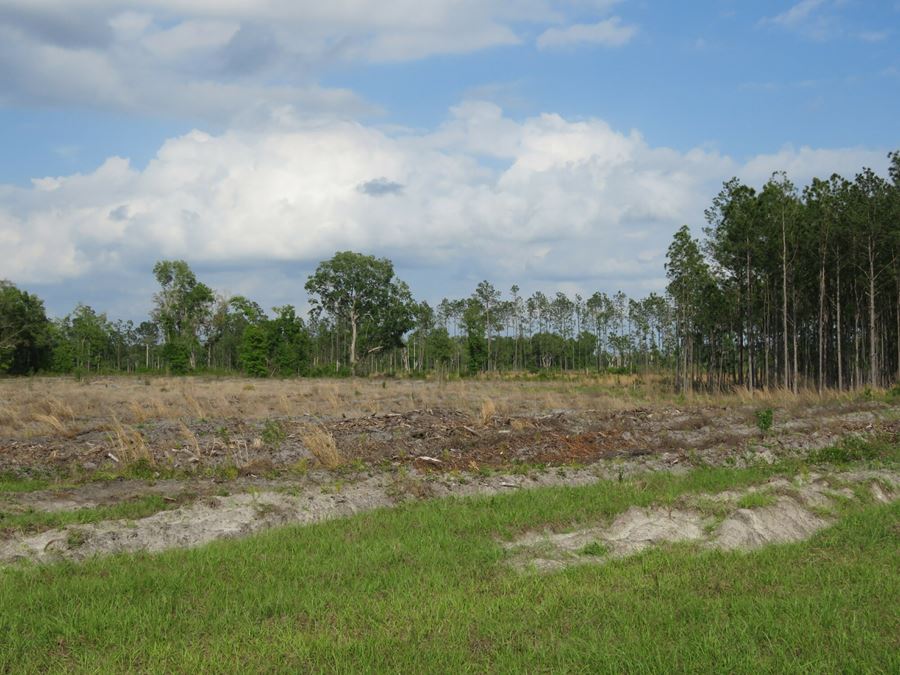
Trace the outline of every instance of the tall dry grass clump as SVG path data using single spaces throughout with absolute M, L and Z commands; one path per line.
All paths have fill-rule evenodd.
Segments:
M 133 420 L 138 423 L 144 423 L 148 418 L 148 412 L 137 400 L 132 400 L 127 402 L 127 407 L 131 414 Z
M 55 417 L 61 420 L 73 421 L 75 417 L 72 407 L 67 403 L 55 397 L 48 397 L 44 402 L 45 407 L 47 414 Z
M 191 392 L 186 389 L 182 389 L 182 395 L 188 408 L 193 414 L 195 418 L 200 419 L 205 417 L 203 409 L 199 402 L 192 392 Z
M 70 435 L 68 430 L 61 420 L 56 416 L 52 414 L 34 413 L 32 419 L 50 428 L 59 435 L 66 437 Z
M 4 427 L 8 427 L 12 429 L 18 428 L 20 424 L 19 416 L 10 407 L 0 404 L 0 428 Z
M 197 459 L 201 459 L 201 451 L 199 442 L 196 436 L 183 421 L 179 421 L 179 427 L 182 437 L 190 447 Z
M 154 464 L 154 457 L 146 445 L 143 435 L 138 431 L 126 425 L 122 424 L 116 415 L 112 414 L 110 424 L 111 433 L 109 435 L 119 460 L 128 464 L 132 464 L 144 460 L 150 465 Z
M 482 401 L 480 412 L 480 420 L 482 425 L 486 425 L 489 424 L 497 413 L 497 407 L 493 399 L 487 398 Z
M 339 468 L 345 462 L 337 447 L 333 435 L 326 429 L 319 425 L 308 425 L 301 430 L 300 438 L 304 445 L 325 468 L 332 470 Z

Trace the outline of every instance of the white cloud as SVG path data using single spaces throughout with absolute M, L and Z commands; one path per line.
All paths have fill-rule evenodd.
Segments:
M 538 37 L 536 44 L 541 49 L 570 47 L 585 44 L 609 47 L 618 47 L 627 44 L 637 34 L 637 28 L 632 25 L 623 24 L 619 17 L 612 17 L 593 24 L 575 24 L 562 28 L 549 28 Z
M 746 162 L 739 174 L 741 178 L 755 185 L 763 184 L 771 175 L 773 171 L 784 170 L 795 183 L 800 184 L 807 182 L 813 177 L 827 178 L 834 172 L 851 179 L 865 167 L 884 173 L 887 165 L 886 155 L 888 150 L 874 150 L 862 148 L 828 149 L 815 149 L 805 145 L 798 149 L 788 144 L 776 153 L 758 155 Z
M 489 277 L 500 283 L 567 284 L 589 289 L 660 290 L 665 251 L 673 232 L 683 223 L 700 226 L 705 208 L 724 180 L 736 174 L 758 186 L 776 169 L 786 169 L 797 184 L 838 170 L 850 176 L 866 164 L 883 170 L 884 152 L 855 149 L 829 150 L 790 147 L 740 163 L 718 153 L 698 148 L 685 152 L 650 146 L 638 132 L 620 133 L 598 119 L 572 121 L 550 113 L 515 122 L 490 103 L 466 102 L 453 109 L 447 121 L 433 132 L 390 132 L 344 120 L 229 131 L 218 136 L 196 131 L 167 141 L 146 168 L 137 171 L 126 159 L 111 158 L 91 173 L 40 179 L 30 188 L 0 187 L 0 277 L 27 284 L 64 284 L 71 289 L 94 278 L 114 279 L 150 268 L 158 257 L 181 257 L 210 269 L 247 269 L 263 279 L 267 269 L 287 264 L 305 267 L 345 247 L 390 256 L 401 266 L 430 266 L 429 287 L 415 289 L 424 297 L 439 298 L 449 275 Z
M 864 42 L 875 43 L 881 42 L 885 40 L 890 36 L 890 32 L 885 30 L 879 30 L 877 31 L 863 31 L 857 34 L 857 37 Z
M 394 0 L 388 3 L 371 0 L 338 0 L 322 3 L 287 0 L 220 0 L 138 0 L 125 7 L 115 0 L 3 0 L 0 4 L 0 104 L 75 104 L 149 114 L 187 115 L 217 122 L 230 122 L 247 108 L 292 108 L 300 114 L 328 111 L 354 115 L 373 111 L 348 93 L 324 90 L 316 84 L 325 69 L 347 64 L 397 62 L 447 54 L 459 54 L 522 43 L 520 32 L 564 23 L 571 13 L 585 8 L 564 0 Z M 592 11 L 608 7 L 610 3 L 602 0 Z
M 850 37 L 872 43 L 881 42 L 889 36 L 889 32 L 884 30 L 866 29 L 857 25 L 858 16 L 847 10 L 854 5 L 844 0 L 801 0 L 786 10 L 776 15 L 761 19 L 758 25 L 774 27 L 794 32 L 810 39 L 821 41 L 843 37 Z
M 792 27 L 796 26 L 806 21 L 819 9 L 826 4 L 826 0 L 801 0 L 787 10 L 764 21 L 778 25 Z

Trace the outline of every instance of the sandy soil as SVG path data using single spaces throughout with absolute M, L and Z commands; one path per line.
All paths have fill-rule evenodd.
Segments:
M 550 571 L 577 564 L 596 564 L 636 554 L 647 549 L 674 543 L 691 542 L 705 547 L 726 550 L 753 550 L 766 545 L 801 541 L 834 522 L 833 509 L 838 499 L 856 501 L 858 494 L 847 488 L 836 488 L 835 484 L 855 483 L 865 487 L 876 502 L 891 502 L 900 497 L 900 473 L 887 471 L 832 473 L 774 479 L 764 486 L 715 495 L 700 495 L 687 498 L 680 508 L 643 508 L 633 507 L 609 523 L 563 533 L 533 532 L 502 545 L 511 552 L 510 563 L 516 568 Z M 751 493 L 768 496 L 756 507 L 740 507 L 740 498 Z M 707 504 L 720 503 L 723 508 L 711 514 Z
M 784 403 L 729 400 L 716 405 L 614 402 L 576 388 L 568 398 L 528 384 L 474 384 L 462 390 L 471 396 L 462 408 L 450 405 L 460 394 L 426 382 L 389 385 L 352 381 L 336 386 L 304 383 L 268 384 L 245 395 L 231 382 L 218 394 L 213 383 L 203 389 L 157 392 L 154 386 L 115 381 L 102 386 L 48 383 L 17 394 L 15 415 L 0 416 L 0 474 L 48 477 L 57 484 L 49 490 L 0 494 L 0 561 L 74 559 L 121 551 L 156 551 L 252 533 L 278 524 L 310 522 L 388 506 L 404 500 L 491 493 L 548 485 L 581 485 L 603 478 L 620 478 L 642 471 L 682 471 L 699 464 L 739 466 L 799 455 L 833 444 L 849 434 L 900 433 L 900 407 L 874 401 L 790 398 Z M 137 521 L 113 521 L 26 533 L 2 528 L 2 514 L 63 511 L 113 505 L 149 495 L 161 496 L 170 508 Z M 623 552 L 648 531 L 648 539 L 711 541 L 705 519 L 688 509 L 662 517 L 658 512 L 635 512 L 600 537 L 614 551 Z M 779 537 L 766 530 L 775 521 L 795 522 L 798 533 L 821 527 L 823 518 L 803 515 L 804 504 L 779 503 L 777 512 L 739 510 L 720 524 L 722 548 L 747 547 Z M 340 465 L 327 470 L 306 432 L 313 424 L 334 442 Z M 342 398 L 365 396 L 374 396 L 376 413 L 359 404 L 340 413 Z M 758 427 L 755 412 L 773 404 L 775 424 L 765 432 Z M 317 395 L 328 400 L 313 413 L 297 411 L 296 400 L 318 401 Z M 572 534 L 573 547 L 589 534 Z M 217 409 L 215 399 L 231 396 Z M 159 414 L 146 413 L 155 405 Z

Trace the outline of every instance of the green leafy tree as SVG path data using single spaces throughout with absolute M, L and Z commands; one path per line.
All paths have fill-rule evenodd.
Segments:
M 268 351 L 271 370 L 282 377 L 304 374 L 308 370 L 309 360 L 310 340 L 308 332 L 302 318 L 297 316 L 295 308 L 291 305 L 286 305 L 281 307 L 274 307 L 275 318 L 266 323 L 268 343 Z
M 265 326 L 261 324 L 251 324 L 245 328 L 240 345 L 240 361 L 246 374 L 256 377 L 267 377 L 269 373 L 268 358 L 269 342 Z
M 395 278 L 393 265 L 390 260 L 348 251 L 336 253 L 331 259 L 320 263 L 305 285 L 309 293 L 314 318 L 324 314 L 337 326 L 347 326 L 349 330 L 348 359 L 354 371 L 361 352 L 370 353 L 399 345 L 403 335 L 413 326 L 412 299 L 407 285 Z
M 196 368 L 196 350 L 199 345 L 198 333 L 202 325 L 208 320 L 215 298 L 211 289 L 199 281 L 184 260 L 164 260 L 156 263 L 152 271 L 162 289 L 154 295 L 155 306 L 153 313 L 153 319 L 161 328 L 166 345 L 164 353 L 173 372 L 183 372 L 185 354 L 190 369 Z
M 21 290 L 8 281 L 0 280 L 0 372 L 12 374 L 26 374 L 49 366 L 51 362 L 51 326 L 46 316 L 43 303 L 38 297 Z

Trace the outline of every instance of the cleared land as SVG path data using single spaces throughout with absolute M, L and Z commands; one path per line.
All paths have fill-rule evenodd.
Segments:
M 667 395 L 663 383 L 626 378 L 442 382 L 387 380 L 289 381 L 134 379 L 0 381 L 0 670 L 173 670 L 294 669 L 442 671 L 459 670 L 840 670 L 897 671 L 900 583 L 896 569 L 900 545 L 900 404 L 888 393 L 830 396 L 773 393 L 682 401 Z

